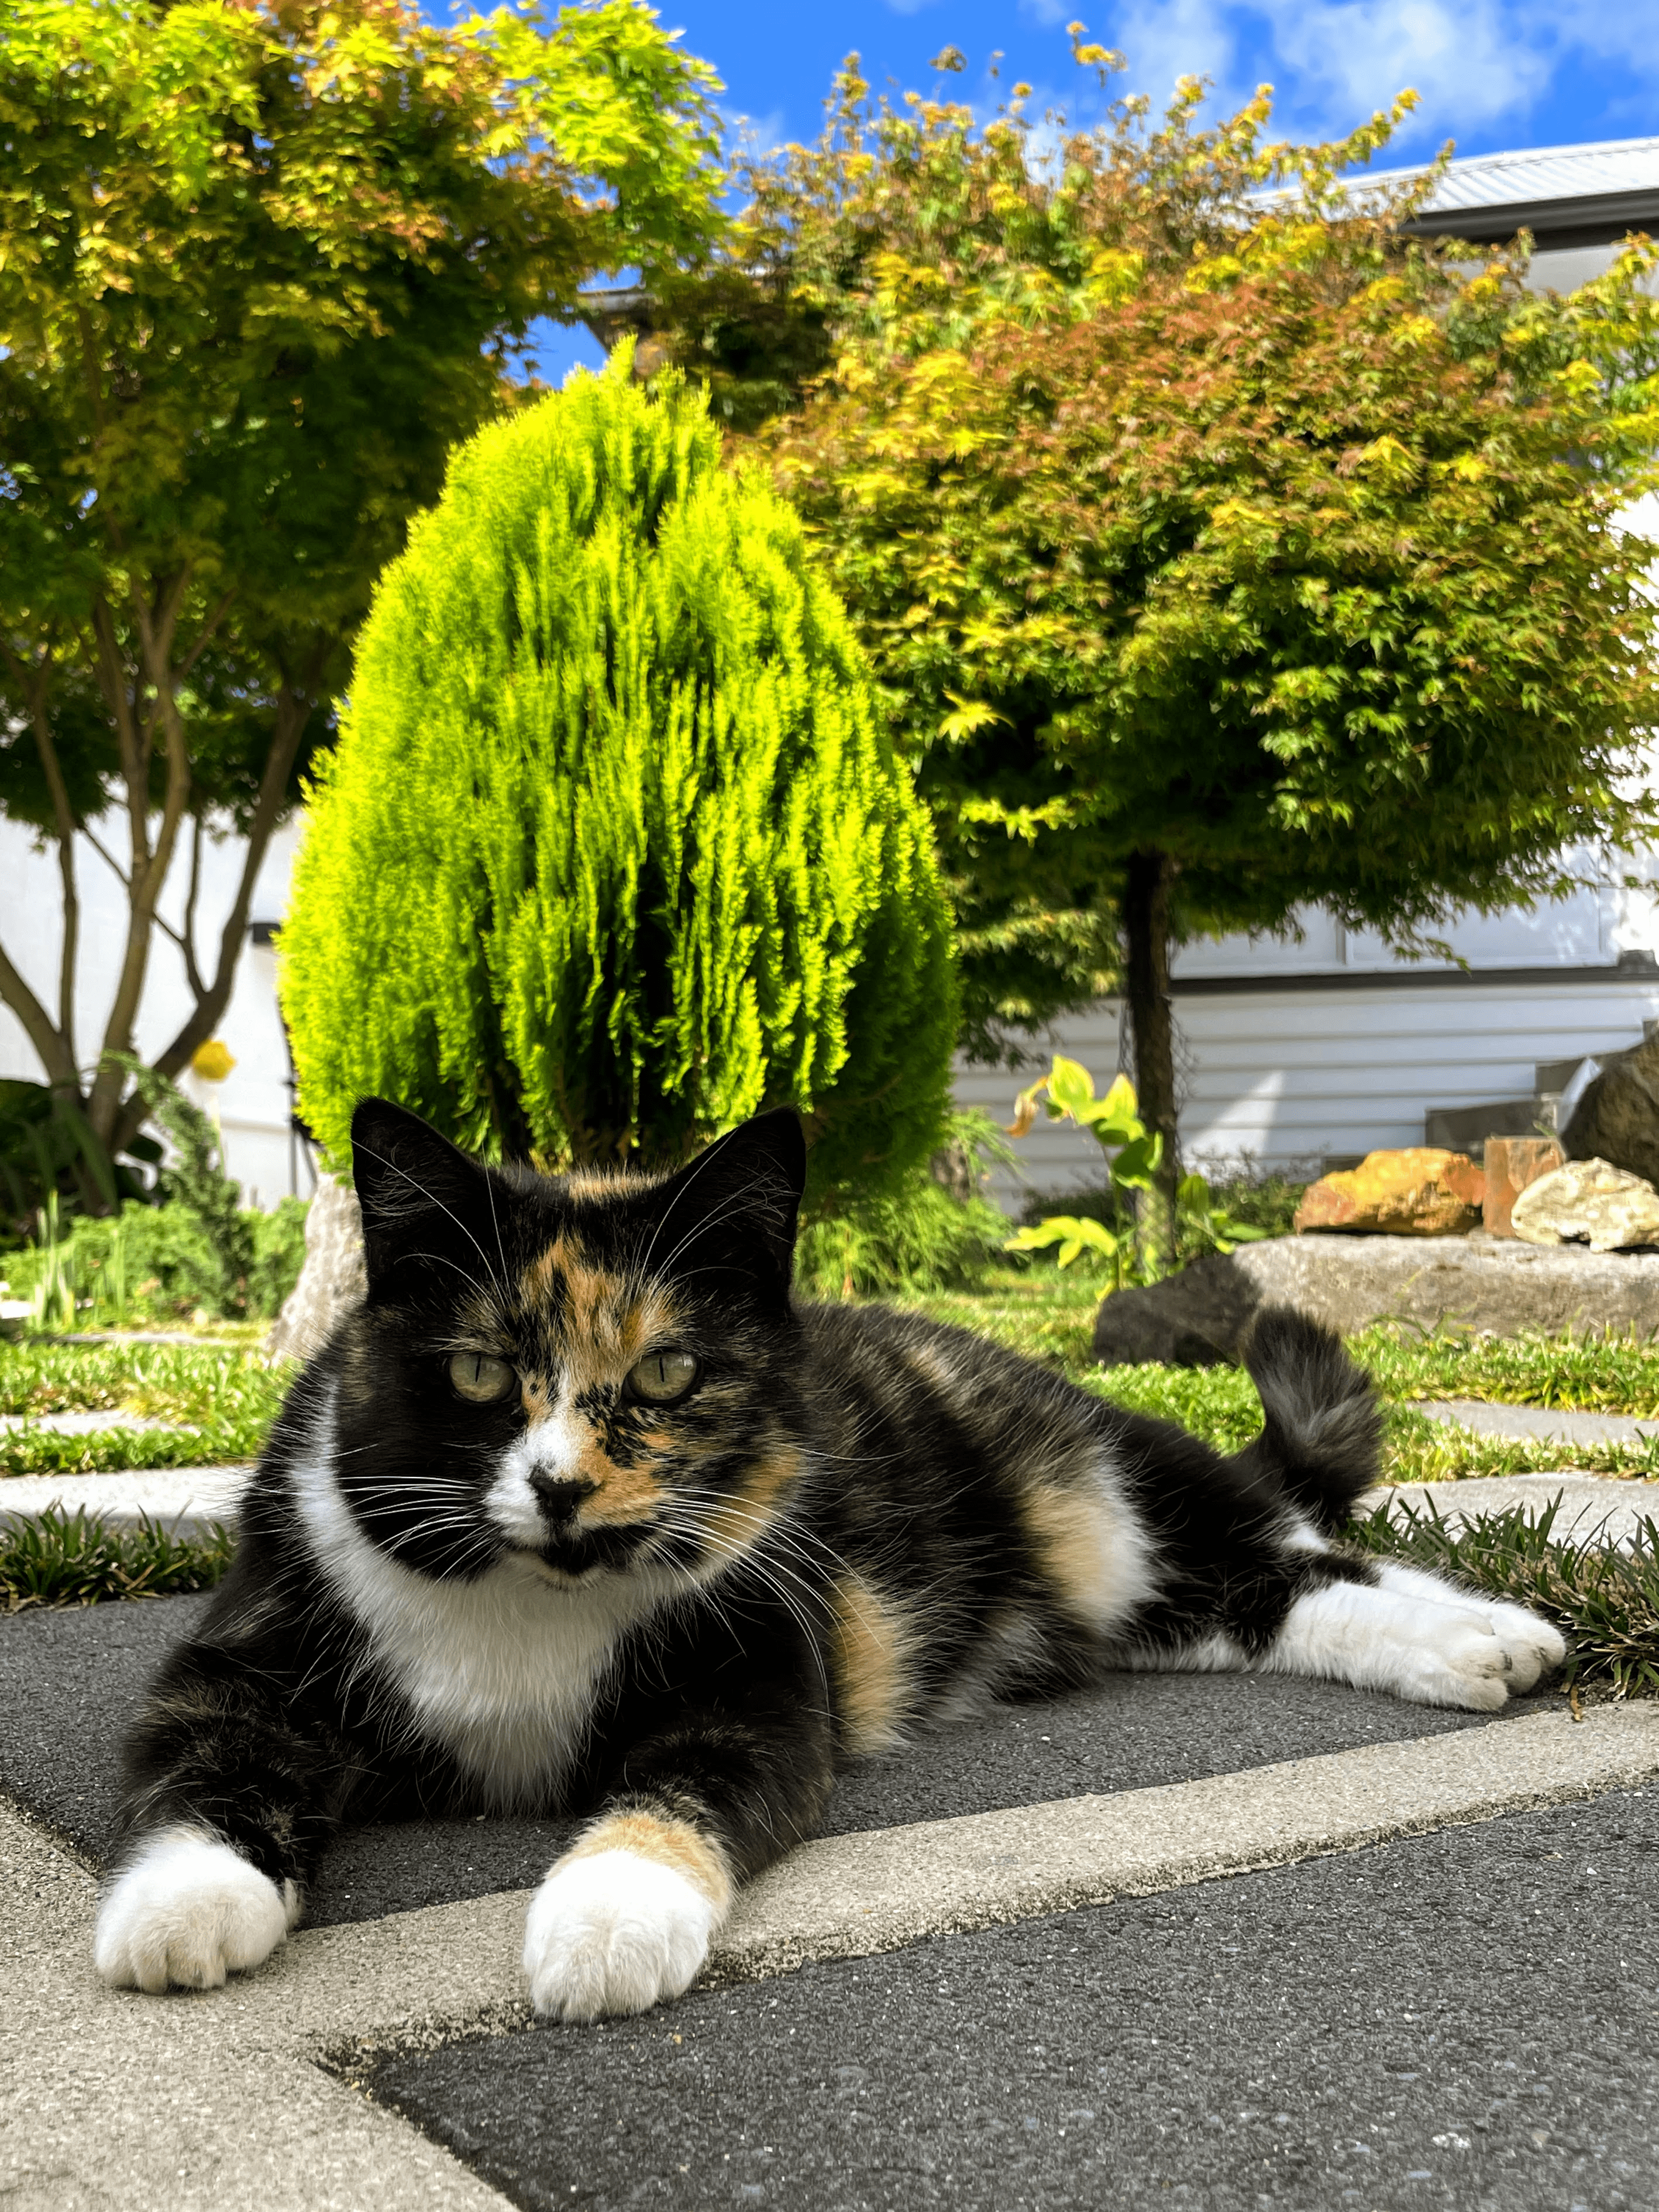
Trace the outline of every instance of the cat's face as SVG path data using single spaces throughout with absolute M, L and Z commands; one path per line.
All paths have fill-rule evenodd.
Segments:
M 805 1158 L 799 1123 L 787 1113 L 759 1116 L 669 1178 L 536 1176 L 472 1163 L 416 1116 L 380 1101 L 364 1101 L 353 1122 L 355 1179 L 363 1212 L 369 1296 L 345 1341 L 336 1406 L 336 1481 L 360 1528 L 379 1548 L 428 1577 L 474 1581 L 511 1561 L 568 1589 L 618 1576 L 700 1579 L 757 1539 L 799 1471 L 790 1264 Z

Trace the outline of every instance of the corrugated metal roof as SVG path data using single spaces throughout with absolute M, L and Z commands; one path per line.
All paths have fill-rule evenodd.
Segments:
M 1626 140 L 1510 151 L 1454 160 L 1427 205 L 1434 212 L 1502 207 L 1659 191 L 1659 136 Z M 1403 183 L 1422 173 L 1425 164 L 1408 168 L 1356 173 L 1351 180 L 1354 189 Z

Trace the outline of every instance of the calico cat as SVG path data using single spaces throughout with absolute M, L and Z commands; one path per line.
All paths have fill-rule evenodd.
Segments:
M 1121 1412 L 1034 1364 L 952 1329 L 890 1310 L 797 1304 L 790 1273 L 805 1151 L 792 1114 L 762 1115 L 666 1177 L 541 1175 L 476 1164 L 410 1113 L 368 1100 L 352 1127 L 368 1293 L 295 1382 L 244 1504 L 236 1558 L 200 1626 L 153 1684 L 127 1750 L 118 1843 L 97 1921 L 95 1961 L 107 1981 L 150 1990 L 216 1985 L 278 1946 L 340 1821 L 425 1811 L 591 1811 L 592 1822 L 543 1881 L 529 1911 L 524 1961 L 535 2009 L 568 2020 L 642 2009 L 690 1984 L 738 1886 L 816 1829 L 838 1766 L 982 1698 L 1053 1692 L 1102 1668 L 1262 1668 L 1330 1677 L 1427 1703 L 1494 1711 L 1564 1656 L 1557 1632 L 1527 1612 L 1343 1548 L 1335 1534 L 1377 1469 L 1379 1419 L 1369 1383 L 1328 1330 L 1284 1310 L 1259 1318 L 1248 1358 L 1267 1417 L 1259 1439 L 1230 1459 L 1168 1425 Z

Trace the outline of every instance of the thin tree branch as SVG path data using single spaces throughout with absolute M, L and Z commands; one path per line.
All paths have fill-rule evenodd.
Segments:
M 204 826 L 199 811 L 192 818 L 192 828 L 190 878 L 186 898 L 182 939 L 175 939 L 183 951 L 187 978 L 195 998 L 199 1001 L 206 993 L 196 958 L 194 939 L 195 917 L 199 890 Z
M 131 894 L 131 878 L 88 823 L 82 825 L 82 833 L 100 857 L 114 875 L 125 890 Z
M 187 578 L 185 570 L 156 590 L 155 620 L 135 591 L 133 605 L 144 658 L 143 675 L 165 734 L 167 772 L 160 823 L 152 846 L 147 835 L 148 755 L 140 756 L 145 789 L 128 793 L 128 811 L 143 840 L 135 847 L 130 878 L 126 941 L 88 1103 L 88 1117 L 96 1133 L 106 1143 L 117 1147 L 116 1127 L 125 1117 L 119 1103 L 123 1077 L 108 1055 L 129 1051 L 147 974 L 154 921 L 191 792 L 191 780 L 186 735 L 178 708 L 174 675 L 166 658 Z
M 66 1091 L 79 1098 L 80 1091 L 78 1071 L 46 1009 L 4 951 L 0 946 L 0 997 L 16 1016 L 40 1060 L 49 1085 L 55 1091 Z
M 164 1074 L 175 1076 L 213 1032 L 228 1002 L 246 939 L 253 889 L 271 836 L 283 811 L 289 782 L 332 640 L 318 644 L 297 685 L 285 685 L 278 694 L 275 729 L 248 830 L 246 848 L 236 895 L 222 930 L 214 978 L 190 1018 L 153 1064 Z
M 33 667 L 24 668 L 9 646 L 0 645 L 14 678 L 24 697 L 52 805 L 58 852 L 63 917 L 59 969 L 58 1029 L 66 1060 L 73 1067 L 76 1061 L 75 1037 L 75 986 L 77 969 L 80 912 L 74 853 L 75 818 L 46 705 L 53 672 L 52 641 L 48 637 Z

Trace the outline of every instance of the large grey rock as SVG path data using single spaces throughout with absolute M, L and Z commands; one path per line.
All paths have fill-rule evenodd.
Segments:
M 1602 1073 L 1589 1083 L 1562 1133 L 1564 1147 L 1571 1160 L 1601 1159 L 1659 1186 L 1659 1035 L 1639 1046 L 1602 1059 Z
M 1111 1364 L 1156 1360 L 1199 1365 L 1236 1358 L 1244 1330 L 1260 1305 L 1285 1303 L 1348 1334 L 1389 1319 L 1504 1335 L 1528 1331 L 1634 1331 L 1643 1339 L 1659 1333 L 1659 1254 L 1594 1254 L 1580 1245 L 1540 1247 L 1474 1233 L 1462 1238 L 1302 1237 L 1267 1240 L 1200 1259 L 1165 1283 L 1109 1296 L 1099 1310 L 1093 1335 L 1097 1358 Z
M 1650 1181 L 1598 1158 L 1574 1160 L 1533 1182 L 1520 1195 L 1510 1212 L 1515 1236 L 1534 1245 L 1551 1246 L 1582 1240 L 1597 1253 L 1659 1245 L 1659 1194 Z
M 361 1302 L 367 1290 L 361 1212 L 354 1190 L 323 1176 L 310 1204 L 306 1225 L 306 1257 L 296 1286 L 283 1307 L 264 1347 L 266 1358 L 307 1358 L 320 1346 L 346 1308 Z

